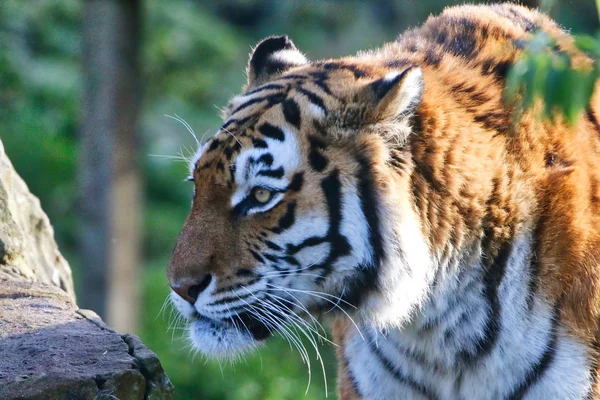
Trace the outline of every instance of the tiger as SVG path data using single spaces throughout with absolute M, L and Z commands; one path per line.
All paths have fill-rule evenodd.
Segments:
M 253 49 L 247 67 L 247 83 L 223 110 L 223 123 L 214 137 L 200 145 L 189 166 L 195 192 L 190 211 L 177 240 L 167 270 L 173 304 L 187 321 L 187 334 L 194 348 L 208 357 L 233 357 L 256 348 L 291 325 L 318 318 L 329 321 L 338 362 L 338 398 L 343 399 L 600 399 L 598 380 L 600 273 L 600 101 L 596 93 L 572 125 L 558 111 L 552 119 L 540 118 L 541 99 L 525 110 L 503 96 L 510 67 L 522 58 L 533 33 L 543 32 L 557 42 L 551 51 L 568 55 L 574 68 L 592 68 L 592 59 L 576 48 L 574 38 L 540 11 L 508 4 L 452 6 L 382 47 L 342 58 L 310 61 L 287 36 L 268 36 Z

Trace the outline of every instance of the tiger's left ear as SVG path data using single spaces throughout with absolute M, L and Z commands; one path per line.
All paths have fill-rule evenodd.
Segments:
M 290 39 L 286 36 L 274 36 L 265 39 L 256 46 L 251 54 L 247 69 L 247 75 L 248 79 L 247 83 L 246 90 L 259 86 L 264 83 L 292 68 L 303 65 L 309 62 L 302 53 L 298 50 Z
M 362 100 L 368 104 L 370 109 L 367 113 L 367 119 L 366 123 L 374 123 L 407 117 L 411 115 L 421 102 L 424 88 L 422 73 L 420 67 L 411 67 L 401 72 L 390 72 L 386 76 L 367 85 L 362 91 Z

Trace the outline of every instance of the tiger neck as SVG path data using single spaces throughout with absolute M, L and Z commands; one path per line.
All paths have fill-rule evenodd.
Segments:
M 482 399 L 503 398 L 521 398 L 530 391 L 533 398 L 567 398 L 565 393 L 581 395 L 568 398 L 583 398 L 589 387 L 588 362 L 585 349 L 568 336 L 560 325 L 557 312 L 558 305 L 548 303 L 537 286 L 531 265 L 536 262 L 534 247 L 530 234 L 522 234 L 499 251 L 491 264 L 482 261 L 481 248 L 472 257 L 438 269 L 426 300 L 402 326 L 382 329 L 375 323 L 364 320 L 346 337 L 343 352 L 350 376 L 358 392 L 365 398 L 419 398 L 444 399 L 478 398 Z M 573 369 L 566 374 L 571 380 L 568 385 L 555 377 L 568 367 Z M 551 388 L 557 396 L 543 397 L 546 388 Z M 543 378 L 545 386 L 535 386 Z

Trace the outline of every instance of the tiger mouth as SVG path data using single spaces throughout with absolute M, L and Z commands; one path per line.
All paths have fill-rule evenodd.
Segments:
M 200 314 L 196 313 L 193 318 L 193 322 L 209 326 L 212 330 L 217 331 L 227 329 L 239 331 L 243 333 L 249 333 L 256 341 L 262 341 L 266 339 L 274 333 L 274 330 L 265 324 L 265 323 L 255 316 L 247 312 L 243 312 L 233 316 L 229 319 L 222 319 L 222 320 L 210 318 Z

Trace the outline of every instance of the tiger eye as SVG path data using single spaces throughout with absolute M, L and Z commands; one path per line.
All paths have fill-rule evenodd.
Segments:
M 270 199 L 271 193 L 269 190 L 262 188 L 259 188 L 255 189 L 253 194 L 256 201 L 260 203 L 265 203 Z

